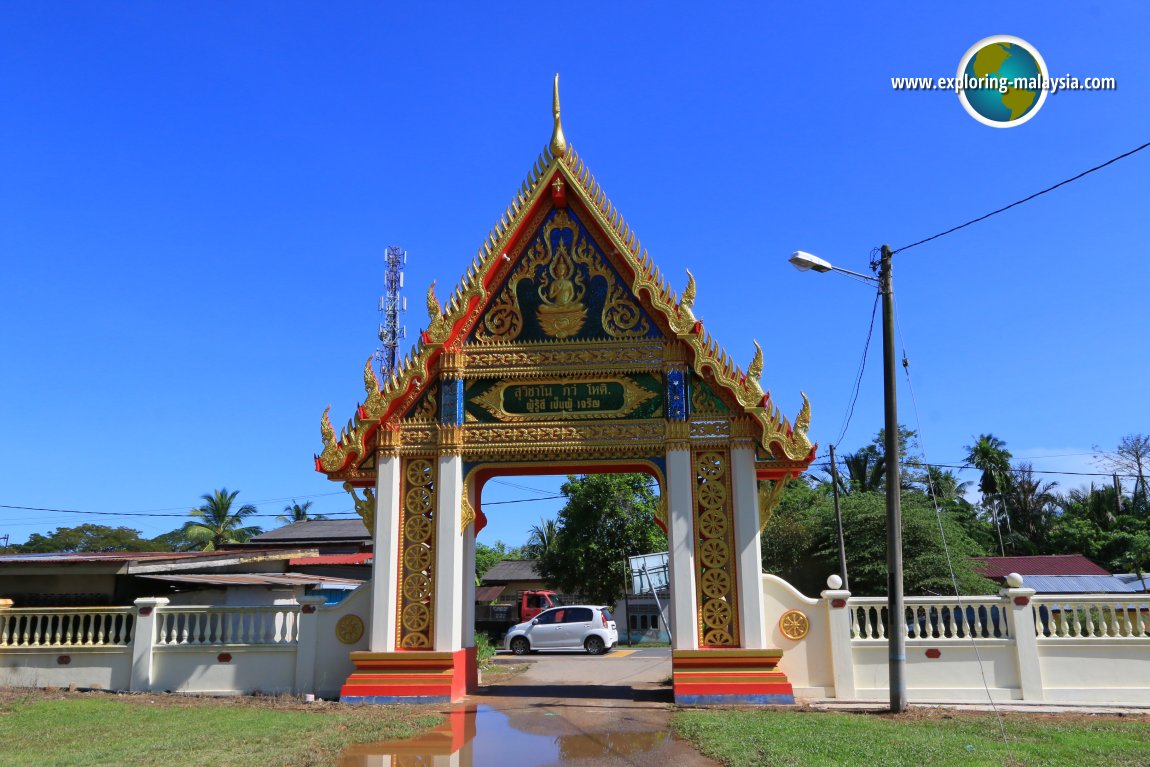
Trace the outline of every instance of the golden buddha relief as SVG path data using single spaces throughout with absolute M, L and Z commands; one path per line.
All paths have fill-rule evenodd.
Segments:
M 651 325 L 630 291 L 607 262 L 600 250 L 568 210 L 558 209 L 549 219 L 522 253 L 508 279 L 477 325 L 474 338 L 481 343 L 498 341 L 568 339 L 580 336 L 631 339 L 651 335 Z M 600 280 L 598 288 L 591 289 L 595 280 Z

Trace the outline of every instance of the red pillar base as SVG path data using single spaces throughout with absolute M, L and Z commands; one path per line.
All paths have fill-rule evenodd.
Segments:
M 776 668 L 783 655 L 781 650 L 715 650 L 676 650 L 672 652 L 673 687 L 675 703 L 683 705 L 768 705 L 795 704 L 793 689 L 785 674 Z
M 458 701 L 478 687 L 476 648 L 472 647 L 453 652 L 443 652 L 412 650 L 379 653 L 373 652 L 351 652 L 350 657 L 356 669 L 341 688 L 340 701 L 347 703 L 387 704 L 406 703 L 448 703 Z

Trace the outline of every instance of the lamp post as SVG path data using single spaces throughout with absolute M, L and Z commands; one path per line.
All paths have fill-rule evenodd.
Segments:
M 892 253 L 888 245 L 882 245 L 877 278 L 840 268 L 816 256 L 800 251 L 795 252 L 788 261 L 801 271 L 814 270 L 818 272 L 838 271 L 877 285 L 882 298 L 885 441 L 886 498 L 888 601 L 888 647 L 890 710 L 896 714 L 907 709 L 906 664 L 906 629 L 903 590 L 903 561 L 902 552 L 899 447 L 896 388 L 896 364 L 894 346 L 893 290 L 891 269 Z

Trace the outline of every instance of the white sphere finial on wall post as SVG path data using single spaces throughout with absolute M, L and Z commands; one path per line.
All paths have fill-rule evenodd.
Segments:
M 842 578 L 837 574 L 831 574 L 826 581 L 828 588 L 832 590 L 837 590 L 841 589 L 843 582 Z
M 1023 586 L 1024 579 L 1021 575 L 1015 572 L 1013 572 L 1006 575 L 1005 580 L 1006 585 L 1011 588 L 1019 588 Z

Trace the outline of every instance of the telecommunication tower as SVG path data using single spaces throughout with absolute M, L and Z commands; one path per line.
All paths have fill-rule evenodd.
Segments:
M 400 291 L 403 287 L 403 268 L 407 260 L 407 253 L 400 246 L 388 246 L 385 258 L 386 265 L 385 278 L 385 295 L 379 299 L 379 309 L 381 316 L 378 333 L 380 346 L 374 355 L 378 363 L 381 380 L 386 380 L 397 366 L 399 342 L 406 337 L 406 328 L 399 324 L 399 314 L 406 311 L 406 298 L 400 295 Z

